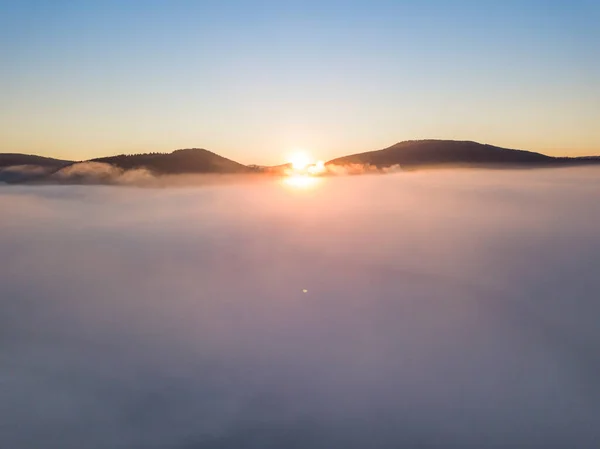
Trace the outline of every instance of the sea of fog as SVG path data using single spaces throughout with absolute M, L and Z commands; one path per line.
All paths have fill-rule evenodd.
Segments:
M 0 186 L 0 449 L 178 449 L 579 448 L 600 448 L 600 169 L 551 169 L 513 171 L 438 171 L 331 178 L 305 182 L 256 179 L 158 188 L 91 186 Z

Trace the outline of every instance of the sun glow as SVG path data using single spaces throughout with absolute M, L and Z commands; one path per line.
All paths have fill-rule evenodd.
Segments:
M 289 188 L 304 190 L 314 188 L 321 181 L 320 176 L 326 172 L 323 161 L 314 162 L 306 152 L 301 151 L 297 151 L 288 158 L 288 162 L 291 167 L 283 172 L 286 174 L 282 181 Z
M 323 161 L 317 161 L 316 163 L 310 166 L 309 166 L 307 170 L 309 174 L 314 175 L 320 175 L 325 173 L 326 171 L 325 165 Z
M 289 162 L 294 170 L 304 170 L 311 162 L 310 158 L 307 153 L 300 151 L 290 155 Z
M 283 178 L 283 184 L 294 189 L 302 189 L 302 190 L 314 188 L 321 180 L 320 178 L 316 177 L 306 174 L 292 174 Z

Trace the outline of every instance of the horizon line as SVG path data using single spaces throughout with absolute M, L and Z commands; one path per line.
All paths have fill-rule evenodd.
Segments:
M 277 166 L 288 162 L 283 162 L 280 164 L 269 165 L 257 164 L 258 163 L 243 164 L 222 154 L 203 147 L 187 147 L 185 148 L 177 148 L 170 151 L 156 151 L 129 153 L 123 152 L 100 156 L 96 156 L 88 159 L 64 159 L 59 157 L 45 156 L 33 153 L 4 152 L 0 152 L 0 155 L 26 155 L 63 161 L 73 163 L 81 163 L 93 161 L 99 159 L 121 156 L 131 156 L 151 154 L 158 154 L 165 155 L 172 154 L 178 151 L 187 150 L 200 150 L 209 152 L 245 166 L 257 166 L 261 167 Z M 388 149 L 401 144 L 415 142 L 448 142 L 473 143 L 484 146 L 489 146 L 506 150 L 529 152 L 542 155 L 550 158 L 563 159 L 572 159 L 583 158 L 600 157 L 600 153 L 575 156 L 552 156 L 541 152 L 517 148 L 513 148 L 503 147 L 488 143 L 484 143 L 474 140 L 427 138 L 421 139 L 411 139 L 400 141 L 386 147 L 373 150 L 366 150 L 343 155 L 335 157 L 323 162 L 328 162 L 336 159 L 359 154 L 376 152 Z

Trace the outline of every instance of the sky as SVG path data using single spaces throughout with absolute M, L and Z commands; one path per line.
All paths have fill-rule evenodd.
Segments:
M 206 148 L 243 163 L 274 164 L 284 162 L 289 154 L 301 148 L 319 160 L 382 148 L 404 140 L 430 138 L 469 140 L 557 155 L 600 154 L 600 3 L 594 0 L 416 1 L 389 0 L 219 1 L 154 0 L 134 1 L 0 0 L 0 152 L 22 152 L 80 160 L 112 154 L 163 151 L 194 147 Z

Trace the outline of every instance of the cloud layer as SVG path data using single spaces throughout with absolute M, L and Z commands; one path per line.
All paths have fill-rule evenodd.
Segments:
M 600 329 L 597 324 L 600 308 L 599 170 L 557 170 L 425 172 L 379 176 L 323 178 L 311 186 L 295 187 L 271 180 L 165 189 L 141 189 L 100 186 L 0 186 L 0 448 L 182 448 L 481 448 L 596 447 L 600 434 Z

